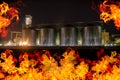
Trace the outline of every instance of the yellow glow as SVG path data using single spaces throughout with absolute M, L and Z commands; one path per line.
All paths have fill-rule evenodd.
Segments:
M 5 61 L 4 62 L 0 61 L 0 65 L 1 69 L 0 74 L 0 80 L 120 80 L 120 75 L 119 77 L 120 71 L 120 59 L 116 57 L 118 56 L 117 55 L 116 51 L 112 51 L 111 56 L 104 55 L 106 56 L 101 57 L 101 59 L 95 62 L 97 63 L 93 65 L 88 63 L 87 63 L 85 59 L 81 60 L 80 60 L 79 64 L 77 60 L 79 60 L 77 54 L 75 50 L 72 50 L 64 52 L 62 56 L 64 57 L 59 61 L 60 65 L 58 67 L 58 61 L 55 60 L 51 55 L 49 51 L 45 51 L 45 52 L 41 54 L 40 52 L 36 52 L 35 54 L 30 54 L 26 52 L 25 52 L 19 56 L 19 59 L 17 59 L 13 56 L 13 52 L 11 50 L 7 50 L 3 53 L 1 53 L 1 57 L 0 58 Z M 16 67 L 16 62 L 19 62 L 19 67 Z M 78 64 L 75 66 L 76 62 Z M 92 66 L 91 67 L 88 65 L 92 65 Z M 7 72 L 7 76 L 6 74 Z M 113 65 L 110 65 L 111 64 Z
M 4 1 L 1 5 L 0 3 L 0 32 L 2 32 L 2 28 L 8 27 L 11 23 L 12 20 L 15 19 L 16 19 L 17 22 L 19 19 L 18 12 L 19 14 L 18 10 L 12 7 L 8 7 L 10 6 L 6 3 Z
M 118 29 L 119 31 L 120 27 L 120 2 L 116 2 L 116 4 L 114 3 L 109 3 L 110 0 L 105 0 L 104 2 L 100 4 L 100 10 L 101 14 L 100 15 L 100 19 L 104 20 L 105 23 L 111 20 L 113 20 L 116 27 L 116 29 Z

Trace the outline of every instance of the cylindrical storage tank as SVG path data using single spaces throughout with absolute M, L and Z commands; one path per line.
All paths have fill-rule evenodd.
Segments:
M 77 46 L 82 46 L 82 34 L 83 26 L 84 22 L 78 22 L 74 23 L 74 24 L 77 29 Z
M 22 40 L 23 45 L 35 46 L 36 44 L 36 30 L 28 28 L 24 28 L 22 31 L 22 38 L 23 42 Z
M 102 45 L 102 29 L 100 25 L 86 25 L 88 26 L 84 26 L 82 36 L 83 34 L 82 42 L 83 46 L 98 46 Z
M 54 28 L 42 27 L 44 28 L 39 28 L 41 29 L 37 30 L 38 32 L 37 41 L 37 45 L 42 46 L 54 46 L 55 44 L 55 29 Z
M 75 27 L 71 26 L 63 26 L 65 27 L 61 27 L 60 30 L 60 45 L 63 46 L 76 46 L 77 44 L 77 32 Z

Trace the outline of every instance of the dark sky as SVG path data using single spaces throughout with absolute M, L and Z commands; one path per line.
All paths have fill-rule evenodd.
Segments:
M 30 1 L 25 1 L 26 7 L 23 12 L 26 14 L 31 14 L 33 17 L 33 22 L 36 23 L 47 23 L 62 22 L 74 22 L 78 21 L 76 22 L 81 21 L 94 21 L 99 20 L 99 14 L 94 10 L 92 10 L 92 0 L 71 0 L 57 1 L 59 0 L 51 1 L 53 0 L 46 1 L 36 0 L 38 1 L 28 0 Z
M 33 20 L 33 24 L 51 23 L 62 23 L 79 22 L 84 22 L 97 21 L 101 20 L 99 18 L 99 11 L 97 7 L 98 4 L 101 0 L 19 0 L 17 1 L 22 1 L 23 5 L 19 4 L 18 4 L 20 12 L 20 23 L 18 24 L 22 24 L 24 21 L 25 15 L 28 14 L 32 15 L 33 19 L 31 20 Z M 113 33 L 120 33 L 120 31 L 116 31 L 116 30 L 113 24 L 112 25 L 110 24 L 105 25 L 107 24 L 104 25 L 106 30 Z M 14 3 L 12 4 L 16 3 L 17 0 L 9 0 L 11 1 L 6 0 L 2 0 L 0 1 L 5 1 L 9 3 Z M 96 9 L 91 8 L 93 7 L 93 1 L 94 1 L 95 5 Z
M 23 8 L 22 14 L 31 14 L 33 17 L 33 24 L 50 23 L 62 23 L 79 22 L 84 22 L 97 21 L 101 20 L 99 18 L 99 13 L 98 4 L 99 4 L 101 0 L 63 0 L 64 1 L 56 0 L 37 0 L 35 1 L 31 0 L 22 1 L 25 3 L 26 7 Z M 115 27 L 113 26 L 115 25 L 105 25 L 107 24 L 104 25 L 106 30 L 112 33 L 119 33 L 119 31 L 116 31 Z M 94 1 L 94 3 L 92 2 Z M 93 9 L 94 8 L 96 9 Z

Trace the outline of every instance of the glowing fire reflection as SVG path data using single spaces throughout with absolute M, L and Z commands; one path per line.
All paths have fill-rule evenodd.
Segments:
M 100 19 L 104 20 L 105 23 L 111 20 L 113 20 L 117 30 L 119 30 L 120 28 L 120 2 L 116 2 L 113 0 L 105 0 L 104 2 L 100 4 L 100 10 L 101 14 L 100 15 Z
M 19 19 L 18 13 L 19 13 L 17 9 L 13 7 L 8 7 L 10 6 L 6 3 L 4 1 L 1 5 L 0 3 L 0 32 L 2 37 L 5 37 L 7 35 L 8 31 L 8 30 L 5 29 L 10 25 L 12 21 L 18 21 Z
M 24 45 L 28 46 L 29 45 L 28 41 L 20 41 L 19 44 L 19 46 L 24 46 Z
M 0 62 L 0 80 L 120 80 L 120 75 L 119 77 L 120 71 L 120 57 L 118 57 L 119 53 L 118 55 L 114 50 L 111 54 L 111 56 L 106 55 L 101 57 L 100 58 L 101 54 L 105 51 L 102 50 L 96 54 L 100 54 L 98 56 L 99 60 L 97 61 L 93 61 L 84 59 L 79 56 L 77 51 L 71 49 L 64 52 L 62 56 L 63 57 L 58 60 L 57 60 L 53 57 L 51 55 L 49 51 L 39 52 L 41 51 L 36 52 L 33 54 L 32 54 L 25 52 L 19 56 L 19 59 L 16 59 L 13 54 L 13 51 L 9 50 L 4 51 L 6 52 L 1 53 Z

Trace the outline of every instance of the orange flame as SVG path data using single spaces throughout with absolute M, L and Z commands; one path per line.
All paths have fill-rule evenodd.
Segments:
M 1 53 L 0 60 L 0 80 L 120 80 L 120 75 L 119 77 L 120 71 L 120 59 L 117 54 L 114 50 L 111 54 L 111 56 L 106 55 L 100 58 L 100 60 L 96 61 L 86 60 L 84 59 L 80 61 L 79 59 L 77 60 L 75 59 L 79 58 L 75 55 L 78 53 L 74 50 L 70 50 L 63 53 L 63 58 L 62 58 L 58 61 L 56 61 L 54 57 L 52 57 L 49 51 L 39 52 L 34 53 L 36 54 L 32 54 L 25 52 L 25 53 L 20 55 L 18 60 L 14 57 L 13 52 L 14 51 L 8 50 L 4 51 L 6 52 Z M 18 61 L 19 62 L 19 66 L 18 63 L 16 67 L 16 64 Z M 59 62 L 59 66 L 58 64 Z
M 120 28 L 120 2 L 115 2 L 111 0 L 106 0 L 102 3 L 101 3 L 99 7 L 100 7 L 100 13 L 101 11 L 100 18 L 100 19 L 104 20 L 105 23 L 111 20 L 113 20 L 117 30 L 119 30 Z
M 6 36 L 8 31 L 4 28 L 6 28 L 10 25 L 13 20 L 18 21 L 19 19 L 18 13 L 19 13 L 17 9 L 12 7 L 8 7 L 10 6 L 6 3 L 4 1 L 1 5 L 0 3 L 0 32 L 2 37 L 5 37 Z

